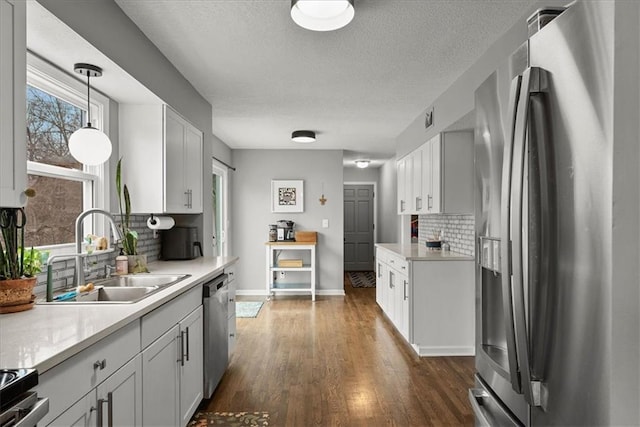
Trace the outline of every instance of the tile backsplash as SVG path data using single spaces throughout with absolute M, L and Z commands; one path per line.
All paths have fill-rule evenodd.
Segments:
M 451 251 L 460 253 L 474 257 L 474 214 L 441 214 L 431 215 L 420 215 L 418 219 L 419 225 L 418 244 L 425 245 L 427 238 L 432 236 L 438 231 L 442 231 L 442 239 L 449 243 Z
M 138 253 L 147 255 L 147 261 L 151 262 L 159 259 L 161 250 L 161 243 L 160 235 L 156 238 L 153 237 L 153 231 L 146 226 L 148 215 L 132 215 L 130 219 L 131 228 L 138 232 Z M 53 265 L 53 289 L 61 289 L 74 285 L 75 261 L 72 259 L 64 261 L 56 262 Z M 104 276 L 105 265 L 115 265 L 115 258 L 119 253 L 119 247 L 112 252 L 89 257 L 92 273 L 98 273 L 100 277 Z M 35 290 L 36 295 L 46 291 L 46 268 L 38 276 L 37 284 Z M 115 220 L 119 220 L 119 214 L 114 214 Z

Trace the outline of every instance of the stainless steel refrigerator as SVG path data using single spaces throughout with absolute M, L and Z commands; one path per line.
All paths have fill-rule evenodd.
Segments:
M 477 89 L 475 138 L 477 270 L 476 275 L 476 386 L 468 392 L 477 425 L 610 425 L 610 386 L 611 280 L 612 268 L 608 233 L 612 231 L 612 169 L 614 114 L 614 2 L 582 1 L 564 10 L 550 10 L 530 19 L 530 39 L 504 63 Z

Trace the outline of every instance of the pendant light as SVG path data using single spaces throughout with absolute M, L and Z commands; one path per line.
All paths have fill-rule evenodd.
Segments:
M 292 0 L 290 13 L 294 22 L 303 28 L 315 31 L 329 31 L 336 30 L 345 26 L 353 19 L 355 13 L 353 0 Z
M 91 122 L 90 87 L 90 77 L 102 77 L 102 68 L 93 65 L 82 63 L 78 63 L 74 65 L 74 72 L 87 77 L 87 125 L 75 131 L 71 136 L 69 140 L 69 151 L 74 158 L 83 164 L 93 166 L 102 164 L 108 160 L 112 151 L 112 146 L 108 136 L 96 128 L 92 127 Z

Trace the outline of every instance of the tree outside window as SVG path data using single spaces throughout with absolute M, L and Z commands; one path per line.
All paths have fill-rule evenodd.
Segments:
M 92 181 L 82 180 L 70 173 L 74 170 L 82 170 L 82 165 L 71 156 L 68 149 L 68 140 L 72 133 L 82 126 L 85 112 L 80 108 L 29 84 L 27 88 L 27 157 L 30 162 L 28 169 L 29 186 L 36 190 L 36 197 L 29 200 L 26 207 L 27 221 L 25 240 L 26 246 L 38 246 L 70 243 L 74 242 L 74 230 L 75 218 L 84 208 L 84 185 L 92 185 Z M 49 165 L 53 167 L 38 168 L 39 165 Z

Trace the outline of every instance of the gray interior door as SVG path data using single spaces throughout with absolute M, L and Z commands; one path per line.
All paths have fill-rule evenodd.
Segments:
M 374 219 L 373 215 L 374 201 L 373 185 L 368 184 L 364 185 L 344 185 L 344 271 L 374 271 L 374 238 L 373 234 L 374 228 Z

